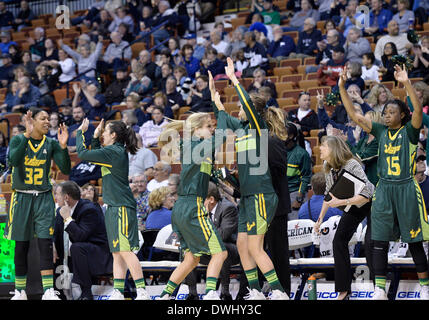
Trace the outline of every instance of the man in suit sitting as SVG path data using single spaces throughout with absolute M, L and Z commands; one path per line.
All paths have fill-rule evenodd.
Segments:
M 55 228 L 57 233 L 54 237 L 55 245 L 59 257 L 65 254 L 71 255 L 71 264 L 73 275 L 72 282 L 80 285 L 82 292 L 79 300 L 93 300 L 91 289 L 93 276 L 111 273 L 113 272 L 113 261 L 112 256 L 109 250 L 103 214 L 101 208 L 90 201 L 85 199 L 81 199 L 81 193 L 78 185 L 72 181 L 65 181 L 58 186 L 55 191 L 56 201 L 60 207 L 57 213 Z M 68 251 L 66 246 L 66 252 L 63 251 L 64 245 L 63 239 L 68 239 L 70 244 Z M 65 230 L 64 238 L 62 230 Z
M 228 256 L 224 263 L 220 273 L 221 293 L 220 298 L 223 300 L 233 300 L 229 291 L 230 277 L 230 272 L 231 266 L 240 263 L 240 260 L 236 244 L 238 228 L 238 210 L 235 204 L 225 198 L 221 198 L 218 188 L 214 183 L 210 182 L 207 196 L 205 200 L 204 205 L 226 248 L 228 253 Z M 196 289 L 197 275 L 196 270 L 192 271 L 185 280 L 189 287 L 189 300 L 193 299 L 198 300 L 198 297 Z M 202 256 L 200 260 L 200 264 L 208 264 L 211 256 Z M 248 283 L 245 281 L 244 285 Z

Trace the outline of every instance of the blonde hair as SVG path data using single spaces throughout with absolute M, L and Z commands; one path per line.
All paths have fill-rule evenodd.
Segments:
M 418 81 L 413 84 L 414 89 L 417 91 L 421 91 L 423 96 L 423 105 L 427 104 L 429 101 L 429 87 L 426 83 L 422 81 Z
M 394 100 L 395 99 L 393 95 L 389 89 L 383 85 L 381 84 L 376 84 L 371 90 L 368 96 L 368 104 L 372 106 L 377 106 L 378 104 L 378 98 L 380 93 L 380 89 L 384 89 L 385 90 L 387 94 L 387 98 L 386 102 L 390 100 Z
M 151 192 L 148 199 L 149 205 L 152 210 L 157 210 L 161 208 L 163 203 L 167 197 L 171 192 L 170 188 L 165 186 L 156 189 Z
M 335 136 L 325 136 L 322 143 L 326 143 L 330 150 L 330 157 L 329 162 L 325 160 L 324 167 L 325 173 L 329 173 L 331 169 L 337 170 L 342 168 L 350 159 L 355 158 L 349 148 L 345 141 L 339 137 Z
M 281 140 L 286 141 L 288 137 L 285 121 L 285 116 L 282 109 L 277 108 L 273 107 L 269 107 L 266 112 L 265 115 L 265 120 L 268 126 L 269 132 L 271 136 L 275 136 L 277 137 Z
M 379 123 L 384 125 L 385 124 L 384 119 L 381 112 L 376 112 L 378 111 L 370 110 L 372 111 L 368 111 L 365 115 L 368 115 L 371 121 Z

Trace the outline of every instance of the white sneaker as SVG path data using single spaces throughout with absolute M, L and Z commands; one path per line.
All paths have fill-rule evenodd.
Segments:
M 161 296 L 155 298 L 155 300 L 169 300 L 171 299 L 170 295 L 167 294 L 162 297 L 159 297 Z
M 288 294 L 279 290 L 272 290 L 271 294 L 269 296 L 269 300 L 289 300 L 289 296 L 287 295 Z
M 248 293 L 244 298 L 246 300 L 266 300 L 266 299 L 265 295 L 261 292 L 255 289 L 251 289 L 247 288 L 249 292 Z
M 113 293 L 112 294 L 109 298 L 108 300 L 125 300 L 124 296 L 118 289 L 114 289 Z
M 55 291 L 53 288 L 49 288 L 51 289 L 46 290 L 42 297 L 42 300 L 62 300 L 57 296 L 61 293 L 59 291 Z
M 20 291 L 15 289 L 15 291 L 14 292 L 10 292 L 10 294 L 14 294 L 14 296 L 10 299 L 13 300 L 28 300 L 27 297 L 26 292 L 23 290 Z
M 425 286 L 421 286 L 420 295 L 420 300 L 429 300 L 429 286 L 427 285 L 423 285 Z
M 373 300 L 388 300 L 387 294 L 386 294 L 385 290 L 377 286 L 375 286 Z
M 217 292 L 213 290 L 210 290 L 203 298 L 203 300 L 221 300 Z
M 137 291 L 137 295 L 135 299 L 136 300 L 151 300 L 151 298 L 147 291 L 146 292 L 145 288 L 137 288 L 136 291 Z

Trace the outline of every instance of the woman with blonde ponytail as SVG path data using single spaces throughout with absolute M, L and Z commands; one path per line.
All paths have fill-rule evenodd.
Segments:
M 217 279 L 227 254 L 225 247 L 204 206 L 204 200 L 207 196 L 213 160 L 212 156 L 215 149 L 224 143 L 223 131 L 217 130 L 214 137 L 211 116 L 207 113 L 196 113 L 190 115 L 186 121 L 174 121 L 168 124 L 160 136 L 158 144 L 165 149 L 169 146 L 168 151 L 161 150 L 161 155 L 175 150 L 180 152 L 180 160 L 182 167 L 178 192 L 179 197 L 173 208 L 171 217 L 173 231 L 178 235 L 181 247 L 184 252 L 184 259 L 171 275 L 167 284 L 158 300 L 169 300 L 175 289 L 198 264 L 201 255 L 212 255 L 207 269 L 206 284 L 206 294 L 203 300 L 220 300 L 216 290 Z M 224 110 L 218 92 L 212 92 L 213 109 Z M 225 125 L 225 116 L 221 115 L 218 120 L 218 125 Z M 182 137 L 179 132 L 183 130 Z

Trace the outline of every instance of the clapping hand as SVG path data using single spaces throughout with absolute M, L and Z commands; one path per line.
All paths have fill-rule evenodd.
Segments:
M 104 129 L 104 119 L 102 119 L 97 127 L 94 132 L 94 138 L 99 138 L 102 133 Z
M 87 131 L 89 125 L 89 121 L 86 117 L 82 122 L 81 126 L 77 129 L 79 130 L 83 131 L 81 132 L 83 133 Z
M 399 65 L 395 65 L 395 69 L 394 76 L 397 81 L 400 82 L 404 84 L 409 81 L 407 69 L 406 70 L 405 63 L 402 67 L 402 70 L 401 67 Z
M 23 118 L 26 130 L 25 131 L 24 136 L 27 138 L 29 138 L 31 135 L 33 131 L 34 127 L 32 115 L 32 113 L 31 111 L 27 111 Z
M 62 149 L 63 149 L 67 148 L 67 144 L 69 135 L 67 127 L 64 123 L 63 123 L 59 125 L 58 132 L 57 137 L 58 135 L 58 140 Z

